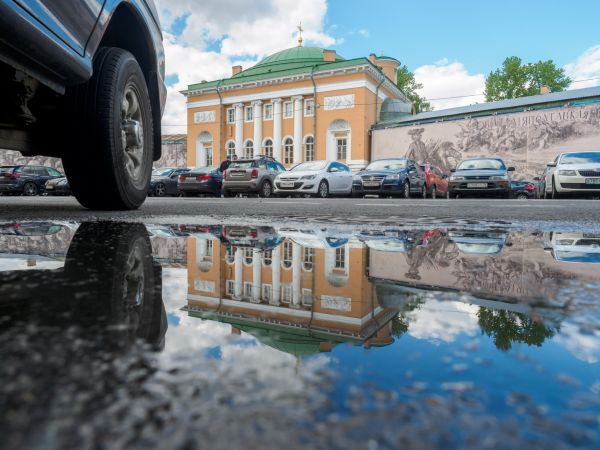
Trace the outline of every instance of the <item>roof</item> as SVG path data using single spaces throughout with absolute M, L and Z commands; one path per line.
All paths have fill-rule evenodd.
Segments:
M 425 123 L 446 120 L 452 120 L 464 118 L 472 116 L 482 116 L 496 113 L 519 112 L 528 109 L 540 109 L 544 107 L 562 106 L 566 103 L 574 102 L 581 100 L 596 98 L 600 100 L 600 86 L 559 92 L 542 95 L 537 95 L 471 105 L 421 113 L 396 119 L 392 121 L 379 123 L 373 128 L 384 128 L 398 126 L 413 125 L 416 123 Z

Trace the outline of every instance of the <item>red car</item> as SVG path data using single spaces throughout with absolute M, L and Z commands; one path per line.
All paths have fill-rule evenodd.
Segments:
M 443 174 L 440 169 L 427 163 L 420 166 L 425 175 L 426 181 L 427 194 L 434 198 L 434 199 L 440 197 L 449 198 L 448 184 L 447 175 Z

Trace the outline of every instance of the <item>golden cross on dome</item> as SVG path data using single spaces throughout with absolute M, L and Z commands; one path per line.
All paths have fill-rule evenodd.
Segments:
M 298 40 L 298 46 L 301 47 L 302 47 L 303 43 L 302 32 L 305 30 L 302 28 L 301 21 L 297 27 L 299 33 Z

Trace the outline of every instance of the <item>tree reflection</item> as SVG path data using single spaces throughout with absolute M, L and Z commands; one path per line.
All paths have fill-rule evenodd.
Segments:
M 391 332 L 394 338 L 398 338 L 402 337 L 409 329 L 410 318 L 408 313 L 412 312 L 420 308 L 424 301 L 419 296 L 417 298 L 410 300 L 403 309 L 392 319 L 391 324 Z
M 489 337 L 493 338 L 495 346 L 500 350 L 507 351 L 512 348 L 513 343 L 524 343 L 530 346 L 541 346 L 547 338 L 553 337 L 556 331 L 545 326 L 541 320 L 527 316 L 526 314 L 503 310 L 497 310 L 484 307 L 480 307 L 477 314 L 479 326 L 484 334 Z

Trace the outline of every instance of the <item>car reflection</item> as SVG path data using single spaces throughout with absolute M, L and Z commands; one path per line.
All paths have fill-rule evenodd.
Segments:
M 264 249 L 271 249 L 279 245 L 283 239 L 273 227 L 260 226 L 256 227 L 248 226 L 225 226 L 222 228 L 221 239 L 229 245 L 240 247 L 248 247 Z
M 507 241 L 507 233 L 499 232 L 464 231 L 463 231 L 450 231 L 448 234 L 448 239 L 455 243 L 460 252 L 470 254 L 493 255 L 500 253 Z
M 549 251 L 556 260 L 567 263 L 577 263 L 596 264 L 600 263 L 600 234 L 580 233 L 550 232 L 544 234 L 544 246 L 545 250 Z
M 161 267 L 154 263 L 148 232 L 143 224 L 100 223 L 81 223 L 70 242 L 63 267 L 51 270 L 12 270 L 0 272 L 0 314 L 4 319 L 4 331 L 28 322 L 66 328 L 78 327 L 84 332 L 98 333 L 98 338 L 105 339 L 122 347 L 133 344 L 139 338 L 158 348 L 162 348 L 167 325 L 162 299 Z

